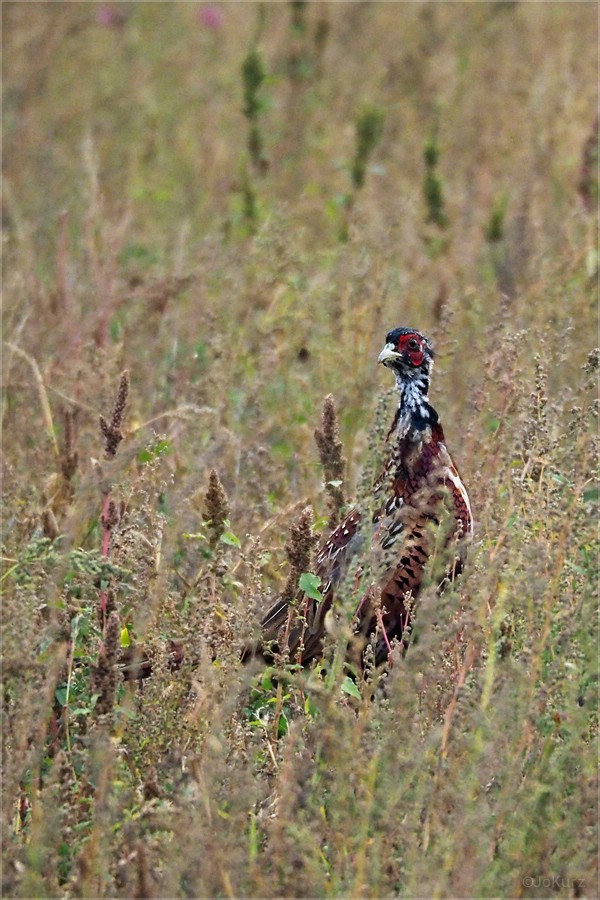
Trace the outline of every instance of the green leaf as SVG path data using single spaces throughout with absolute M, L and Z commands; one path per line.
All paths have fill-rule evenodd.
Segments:
M 65 685 L 57 688 L 55 692 L 55 697 L 58 703 L 62 706 L 66 706 L 67 696 L 67 686 Z
M 334 479 L 336 480 L 331 480 L 325 483 L 328 485 L 335 487 L 340 487 L 343 483 L 344 482 L 340 479 Z
M 299 579 L 299 587 L 309 598 L 318 601 L 322 601 L 323 597 L 319 589 L 321 582 L 321 578 L 311 573 L 302 573 Z
M 274 672 L 274 668 L 266 668 L 262 676 L 261 683 L 261 688 L 265 691 L 269 691 L 273 689 L 272 676 Z
M 126 648 L 131 645 L 131 641 L 129 633 L 127 626 L 126 626 L 121 629 L 120 638 L 120 644 L 122 648 Z
M 307 717 L 315 718 L 318 713 L 318 709 L 310 697 L 307 696 L 305 700 L 304 707 L 304 712 Z
M 289 721 L 286 715 L 282 713 L 279 719 L 278 724 L 278 737 L 284 737 L 287 733 L 289 729 Z
M 220 537 L 220 541 L 225 544 L 230 546 L 241 547 L 241 541 L 233 532 L 229 531 L 225 531 Z
M 172 447 L 169 441 L 165 439 L 157 441 L 153 444 L 143 449 L 138 455 L 138 460 L 143 463 L 148 463 L 164 456 L 171 452 Z
M 80 638 L 84 638 L 88 637 L 91 631 L 91 622 L 85 615 L 81 614 L 79 617 L 78 630 L 78 634 Z
M 356 684 L 350 677 L 351 676 L 346 676 L 344 680 L 341 685 L 341 690 L 345 693 L 357 699 L 362 699 L 360 691 Z

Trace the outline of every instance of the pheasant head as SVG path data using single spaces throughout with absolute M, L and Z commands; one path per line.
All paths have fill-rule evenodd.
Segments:
M 438 419 L 437 413 L 429 403 L 428 398 L 431 370 L 433 365 L 434 353 L 430 340 L 420 332 L 409 328 L 395 328 L 386 335 L 385 343 L 378 360 L 394 372 L 400 397 L 398 412 L 394 423 L 402 433 L 406 434 L 413 430 L 421 432 L 426 428 L 437 423 Z

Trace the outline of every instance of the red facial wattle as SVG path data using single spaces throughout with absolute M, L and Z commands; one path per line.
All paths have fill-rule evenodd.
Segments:
M 410 361 L 413 366 L 418 367 L 422 364 L 424 357 L 423 341 L 417 335 L 411 334 L 405 334 L 400 336 L 398 343 L 398 352 L 406 356 Z

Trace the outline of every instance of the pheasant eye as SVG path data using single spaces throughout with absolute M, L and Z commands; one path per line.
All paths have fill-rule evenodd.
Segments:
M 411 338 L 408 343 L 408 347 L 412 350 L 414 350 L 419 349 L 419 345 L 418 341 L 414 338 Z

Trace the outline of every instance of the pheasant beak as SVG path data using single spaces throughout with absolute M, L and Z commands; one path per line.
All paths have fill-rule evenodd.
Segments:
M 402 358 L 402 354 L 397 351 L 392 343 L 387 343 L 383 348 L 378 358 L 378 363 L 381 363 L 385 365 L 391 365 L 396 360 Z

